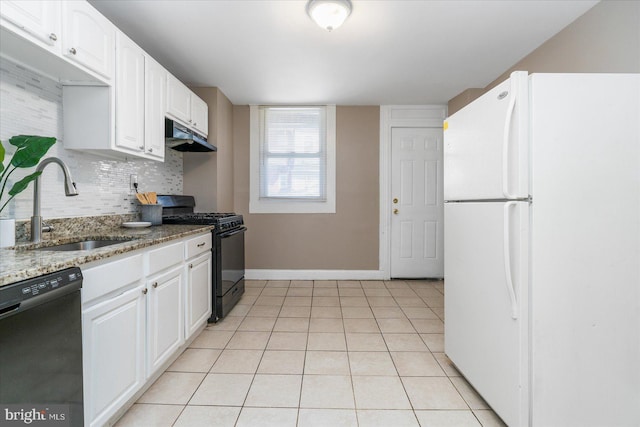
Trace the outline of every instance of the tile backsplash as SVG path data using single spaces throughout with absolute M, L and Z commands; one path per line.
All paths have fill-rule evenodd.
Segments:
M 135 195 L 130 194 L 130 175 L 137 174 L 140 192 L 153 191 L 164 194 L 181 194 L 183 189 L 183 171 L 182 154 L 174 150 L 166 150 L 164 163 L 133 158 L 126 160 L 113 160 L 82 152 L 64 149 L 62 91 L 61 84 L 4 58 L 0 58 L 0 137 L 7 152 L 7 160 L 13 152 L 13 147 L 8 142 L 9 137 L 20 134 L 28 134 L 57 137 L 58 141 L 49 151 L 45 157 L 59 157 L 67 164 L 76 183 L 79 195 L 74 197 L 64 197 L 63 173 L 57 165 L 50 165 L 45 168 L 41 180 L 41 208 L 43 218 L 55 218 L 136 213 L 138 205 Z M 0 215 L 4 218 L 30 219 L 33 207 L 33 183 L 29 188 L 15 198 Z M 18 169 L 11 177 L 11 181 L 15 182 L 34 170 L 29 169 L 25 171 Z

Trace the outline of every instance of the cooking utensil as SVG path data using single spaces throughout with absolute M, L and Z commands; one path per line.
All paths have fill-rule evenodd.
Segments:
M 144 193 L 136 193 L 136 196 L 138 200 L 141 204 L 149 204 L 149 203 Z
M 150 192 L 146 193 L 147 200 L 148 200 L 150 204 L 157 204 L 157 193 L 155 192 Z

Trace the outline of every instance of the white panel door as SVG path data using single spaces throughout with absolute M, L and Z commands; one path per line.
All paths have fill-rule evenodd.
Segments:
M 525 198 L 529 196 L 528 181 L 528 137 L 527 133 L 528 111 L 528 79 L 525 72 L 518 72 L 509 79 L 485 94 L 447 119 L 445 123 L 444 172 L 444 199 L 448 201 L 455 200 L 479 200 Z
M 147 283 L 148 293 L 147 354 L 147 378 L 157 371 L 160 367 L 184 342 L 184 304 L 183 300 L 184 290 L 184 269 L 182 265 L 178 266 Z
M 390 267 L 391 278 L 410 278 L 443 277 L 444 270 L 443 259 L 443 204 L 442 163 L 443 147 L 442 128 L 392 128 L 392 141 L 391 198 L 388 207 L 392 210 L 391 221 L 391 253 Z
M 208 134 L 208 106 L 206 102 L 201 99 L 194 94 L 191 94 L 191 115 L 192 125 L 205 136 L 209 135 Z
M 45 47 L 56 52 L 60 52 L 60 42 L 59 44 L 61 18 L 60 13 L 60 2 L 39 0 L 23 1 L 15 1 L 3 0 L 0 9 L 0 16 L 10 22 L 14 24 L 30 35 L 36 38 Z
M 84 394 L 85 426 L 103 426 L 116 411 L 126 403 L 142 385 L 144 381 L 144 337 L 145 297 L 142 287 L 137 287 L 103 303 L 93 306 L 82 313 L 83 331 Z
M 526 425 L 526 418 L 527 364 L 526 307 L 528 202 L 495 202 L 491 203 L 445 203 L 445 352 L 470 383 L 509 426 Z
M 125 148 L 143 154 L 145 145 L 145 55 L 143 50 L 122 33 L 118 33 L 118 41 L 116 85 L 116 146 Z
M 152 156 L 160 160 L 164 160 L 165 152 L 165 125 L 166 103 L 166 80 L 167 72 L 162 66 L 150 57 L 146 55 L 145 70 L 145 136 L 145 151 L 147 155 Z
M 63 54 L 68 58 L 109 79 L 113 78 L 115 28 L 111 22 L 85 1 L 64 1 L 63 6 L 63 36 L 62 40 L 63 48 Z
M 212 313 L 212 257 L 211 253 L 207 253 L 189 262 L 187 269 L 187 275 L 186 316 L 186 334 L 185 339 L 189 339 L 199 327 Z
M 167 80 L 167 114 L 187 124 L 192 122 L 191 118 L 192 114 L 191 109 L 192 105 L 191 100 L 191 92 L 186 85 L 181 82 L 172 75 L 168 73 Z

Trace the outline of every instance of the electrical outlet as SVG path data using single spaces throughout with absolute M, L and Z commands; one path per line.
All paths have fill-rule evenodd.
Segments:
M 136 193 L 136 188 L 138 184 L 138 176 L 134 174 L 133 174 L 131 175 L 130 176 L 130 194 L 132 194 Z

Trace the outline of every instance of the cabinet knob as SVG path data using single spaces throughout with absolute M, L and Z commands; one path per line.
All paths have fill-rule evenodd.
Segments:
M 154 152 L 153 151 L 153 148 L 149 148 L 148 151 L 150 153 Z
M 144 146 L 139 146 L 140 151 L 141 150 L 144 150 Z
M 397 204 L 398 203 L 398 199 L 396 198 L 394 198 L 393 201 L 394 204 Z
M 157 288 L 158 287 L 158 283 L 156 282 L 154 282 L 152 286 L 154 287 L 152 288 Z
M 55 33 L 51 33 L 49 36 L 49 39 L 53 41 L 57 41 L 57 35 Z
M 399 210 L 398 209 L 394 209 L 393 212 L 394 214 L 398 214 L 399 212 Z
M 197 122 L 194 122 L 193 125 L 196 126 L 197 126 Z
M 192 269 L 193 268 L 193 264 L 189 264 L 189 268 Z
M 142 291 L 142 293 L 146 295 L 148 293 L 148 289 L 146 288 L 145 287 Z
M 189 123 L 192 123 L 192 121 L 193 120 L 189 119 Z
M 71 54 L 76 55 L 77 52 L 75 48 L 70 48 L 69 51 Z

